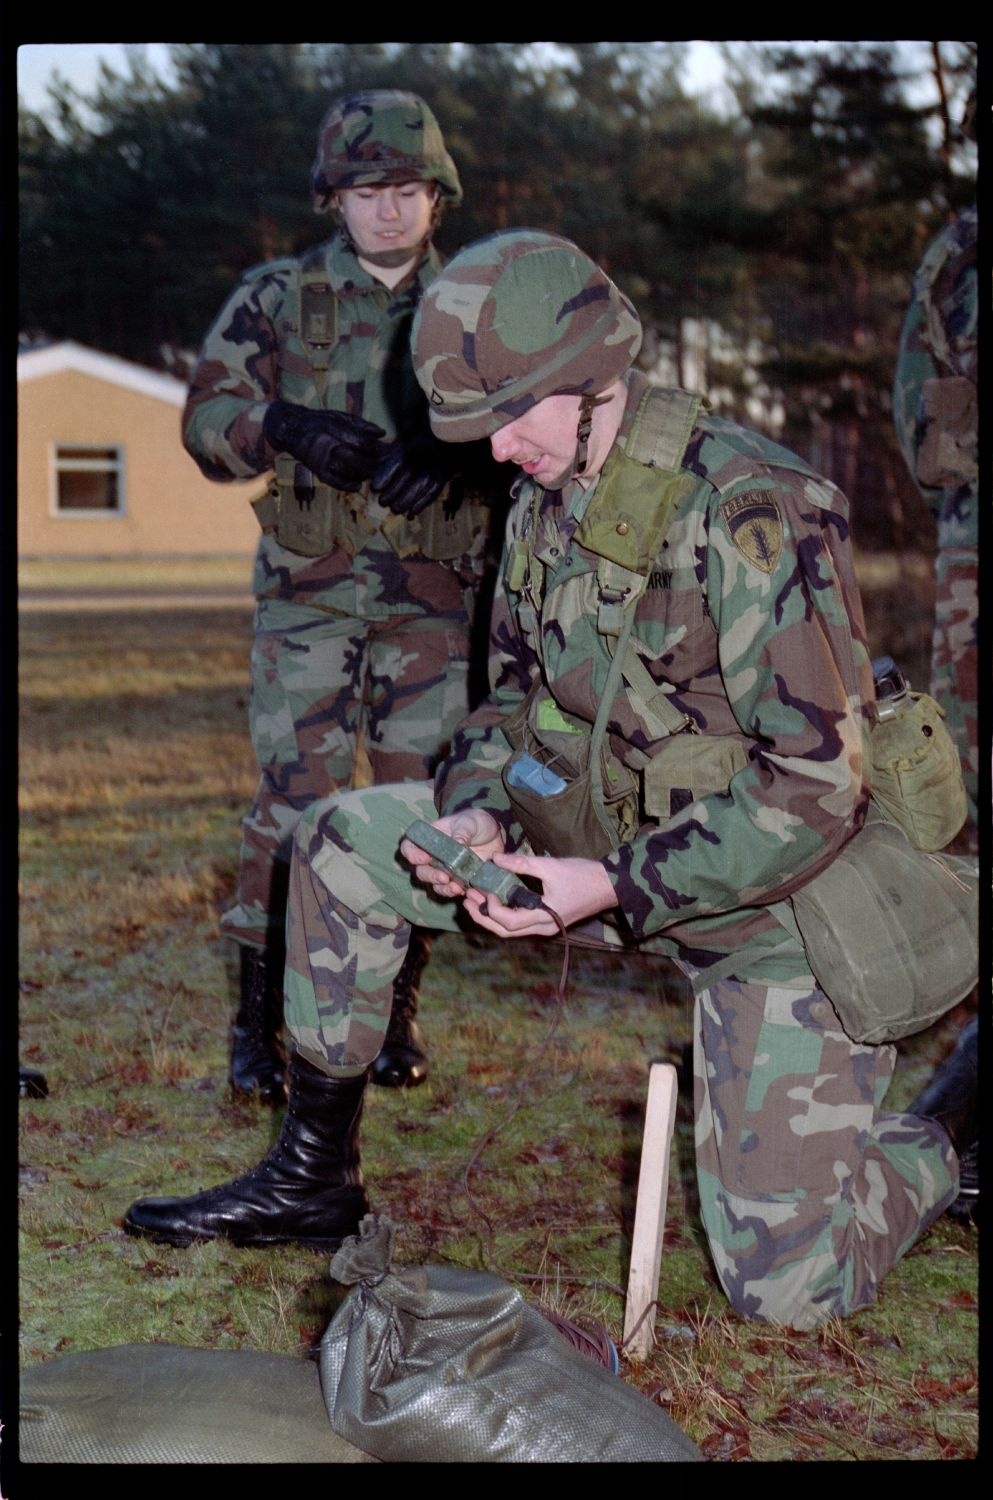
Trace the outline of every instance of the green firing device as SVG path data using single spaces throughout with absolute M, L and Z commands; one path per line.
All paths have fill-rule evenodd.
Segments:
M 480 859 L 470 848 L 423 820 L 415 820 L 406 830 L 405 837 L 429 854 L 437 867 L 446 869 L 453 877 L 466 885 L 495 896 L 507 906 L 537 909 L 542 906 L 542 895 L 523 883 L 511 872 L 500 868 L 491 861 Z

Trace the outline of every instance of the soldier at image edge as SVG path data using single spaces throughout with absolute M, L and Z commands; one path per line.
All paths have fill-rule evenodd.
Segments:
M 360 732 L 374 782 L 430 778 L 469 702 L 470 629 L 477 589 L 484 570 L 488 522 L 482 495 L 470 476 L 471 462 L 433 438 L 410 362 L 408 331 L 418 300 L 443 263 L 431 242 L 443 205 L 461 202 L 460 179 L 433 113 L 418 95 L 374 89 L 332 103 L 322 123 L 310 182 L 314 207 L 335 220 L 335 235 L 305 253 L 252 268 L 222 308 L 203 342 L 183 418 L 184 443 L 206 476 L 222 481 L 272 472 L 268 488 L 255 507 L 262 531 L 254 567 L 255 620 L 251 660 L 250 730 L 261 776 L 244 823 L 236 898 L 220 925 L 240 949 L 240 1003 L 233 1025 L 230 1079 L 233 1089 L 277 1106 L 286 1097 L 281 1030 L 287 871 L 293 833 L 303 811 L 335 790 L 353 785 Z M 420 934 L 395 982 L 392 1017 L 373 1076 L 390 1087 L 423 1083 L 428 1064 L 416 1017 L 418 983 L 430 939 Z
M 418 926 L 554 940 L 563 926 L 582 942 L 675 960 L 693 984 L 695 1140 L 701 1216 L 720 1283 L 739 1314 L 805 1328 L 872 1304 L 884 1274 L 957 1197 L 959 1156 L 976 1136 L 976 1039 L 973 1025 L 907 1110 L 884 1111 L 896 1048 L 853 1042 L 812 974 L 803 945 L 769 909 L 826 867 L 862 826 L 868 807 L 868 737 L 875 701 L 844 496 L 792 452 L 709 411 L 695 393 L 652 385 L 633 365 L 643 336 L 636 310 L 601 269 L 570 241 L 535 230 L 508 230 L 464 248 L 426 291 L 413 326 L 414 363 L 438 437 L 455 445 L 488 438 L 495 458 L 519 467 L 491 627 L 490 696 L 463 721 L 431 788 L 413 783 L 346 791 L 308 809 L 297 827 L 290 877 L 285 1004 L 291 1038 L 289 1105 L 276 1146 L 245 1176 L 184 1198 L 140 1200 L 126 1216 L 129 1231 L 178 1246 L 223 1237 L 240 1246 L 293 1242 L 326 1250 L 354 1232 L 368 1206 L 357 1143 L 365 1088 L 389 1021 L 393 983 Z M 430 821 L 480 856 L 541 885 L 543 905 L 517 908 L 461 883 L 403 836 L 415 817 Z M 561 774 L 562 791 L 548 799 L 533 766 Z
M 978 846 L 977 802 L 980 752 L 978 728 L 978 343 L 977 208 L 963 208 L 930 244 L 917 271 L 901 335 L 893 398 L 896 432 L 910 472 L 935 519 L 937 533 L 935 621 L 932 648 L 930 693 L 940 702 L 962 761 L 969 808 L 969 835 L 972 849 Z

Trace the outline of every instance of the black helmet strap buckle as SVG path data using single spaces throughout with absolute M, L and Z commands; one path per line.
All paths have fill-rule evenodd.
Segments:
M 607 403 L 610 399 L 607 395 L 595 396 L 587 393 L 580 398 L 579 419 L 577 430 L 577 446 L 574 473 L 581 474 L 585 472 L 588 460 L 588 448 L 592 425 L 594 407 Z

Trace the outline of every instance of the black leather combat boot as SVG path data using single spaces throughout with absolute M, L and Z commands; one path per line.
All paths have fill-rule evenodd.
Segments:
M 960 1184 L 958 1196 L 946 1211 L 948 1216 L 965 1225 L 973 1224 L 978 1227 L 980 1222 L 978 1144 L 977 1139 L 959 1155 Z
M 242 944 L 240 948 L 240 1004 L 232 1029 L 229 1081 L 233 1092 L 253 1096 L 257 1093 L 262 1102 L 274 1106 L 282 1106 L 286 1097 L 284 1062 L 278 1035 L 282 1021 L 282 991 L 284 956 L 281 946 L 263 950 Z
M 950 1216 L 965 1222 L 978 1220 L 979 1182 L 978 1157 L 978 1016 L 965 1025 L 952 1052 L 939 1064 L 926 1087 L 907 1109 L 908 1113 L 937 1121 L 947 1133 L 959 1159 L 960 1185 L 959 1195 L 947 1211 Z
M 18 1086 L 19 1090 L 19 1097 L 24 1098 L 44 1099 L 48 1097 L 49 1090 L 47 1080 L 41 1072 L 20 1065 Z
M 371 1081 L 386 1087 L 414 1087 L 423 1083 L 428 1075 L 428 1060 L 421 1031 L 416 1022 L 418 982 L 431 950 L 431 936 L 420 929 L 414 929 L 403 964 L 394 981 L 391 1016 L 381 1051 L 371 1066 Z
M 240 1178 L 186 1198 L 153 1198 L 136 1201 L 124 1217 L 123 1226 L 129 1233 L 179 1247 L 223 1237 L 239 1246 L 262 1246 L 292 1242 L 323 1251 L 335 1250 L 346 1236 L 357 1233 L 359 1221 L 368 1211 L 358 1151 L 358 1131 L 367 1074 L 347 1079 L 331 1078 L 292 1051 L 288 1062 L 289 1100 L 278 1141 L 257 1166 Z

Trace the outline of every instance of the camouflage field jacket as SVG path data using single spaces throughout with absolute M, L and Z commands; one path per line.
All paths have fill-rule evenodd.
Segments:
M 321 404 L 297 320 L 300 258 L 286 258 L 252 269 L 227 301 L 206 336 L 192 380 L 183 418 L 184 443 L 206 477 L 223 481 L 269 474 L 275 458 L 262 433 L 267 404 L 275 398 L 314 408 Z M 336 335 L 323 402 L 324 408 L 347 411 L 378 424 L 393 439 L 408 416 L 424 409 L 424 399 L 413 376 L 409 354 L 409 328 L 420 294 L 440 269 L 441 261 L 432 248 L 416 270 L 392 290 L 366 272 L 338 234 L 324 245 L 324 263 L 336 306 Z M 355 557 L 340 549 L 320 558 L 303 557 L 280 546 L 274 535 L 261 536 L 253 585 L 257 595 L 290 598 L 365 619 L 409 612 L 461 616 L 465 608 L 464 585 L 481 573 L 485 538 L 482 522 L 467 555 L 449 566 L 416 555 L 400 558 L 381 529 L 391 516 L 373 495 L 364 499 L 364 515 L 375 529 Z
M 930 244 L 915 277 L 913 293 L 902 329 L 893 396 L 894 417 L 899 442 L 911 474 L 937 520 L 940 547 L 975 547 L 978 543 L 978 417 L 977 398 L 978 352 L 977 209 L 964 209 Z
M 690 719 L 697 735 L 739 736 L 746 761 L 723 790 L 703 796 L 664 819 L 647 816 L 632 838 L 602 860 L 617 893 L 621 927 L 638 944 L 663 935 L 676 940 L 680 954 L 704 968 L 720 952 L 781 946 L 784 932 L 763 906 L 784 896 L 826 865 L 864 820 L 868 797 L 864 770 L 873 685 L 850 542 L 847 500 L 785 449 L 735 424 L 710 415 L 698 418 L 683 460 L 685 489 L 636 607 L 632 643 L 646 670 Z M 520 596 L 503 581 L 491 619 L 490 697 L 461 727 L 436 782 L 436 803 L 443 814 L 476 805 L 497 815 L 513 848 L 522 839 L 499 774 L 511 751 L 502 727 L 540 673 L 560 709 L 592 726 L 610 666 L 606 641 L 597 629 L 597 559 L 574 538 L 579 515 L 592 498 L 575 487 L 541 495 L 535 552 L 544 562 L 539 653 L 530 649 L 519 619 Z M 665 752 L 667 741 L 640 718 L 628 687 L 621 685 L 607 722 L 611 750 L 625 765 L 637 767 Z M 523 478 L 508 523 L 509 544 L 527 527 L 535 486 Z M 622 447 L 647 381 L 634 373 L 617 446 Z M 767 977 L 778 978 L 776 962 L 768 960 Z

